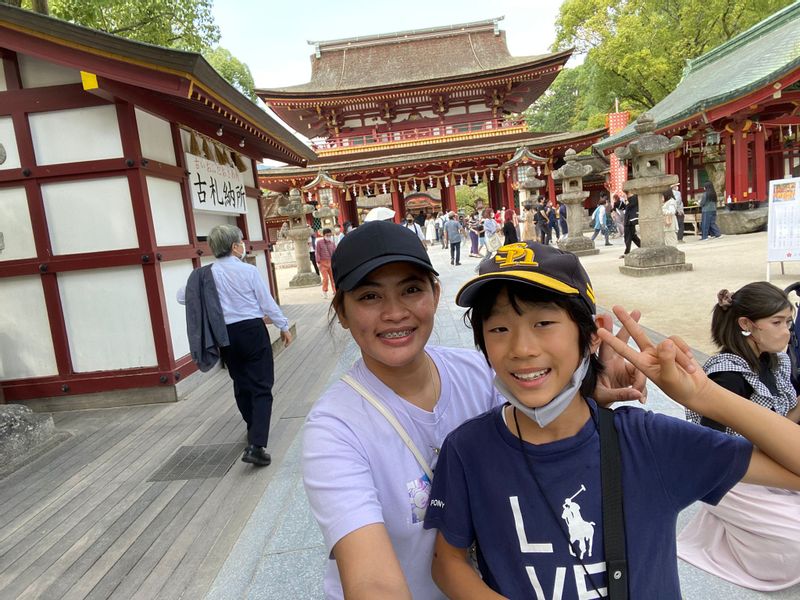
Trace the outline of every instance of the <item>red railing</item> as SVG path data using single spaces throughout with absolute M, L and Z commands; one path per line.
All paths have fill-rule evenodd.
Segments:
M 319 151 L 346 149 L 350 149 L 379 144 L 387 144 L 463 134 L 486 131 L 500 130 L 524 125 L 524 120 L 492 119 L 469 122 L 418 127 L 359 135 L 332 137 L 320 142 L 312 143 L 312 149 Z

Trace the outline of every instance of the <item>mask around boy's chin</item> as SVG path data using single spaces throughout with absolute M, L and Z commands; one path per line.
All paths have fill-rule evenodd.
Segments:
M 494 384 L 500 393 L 516 408 L 540 427 L 545 428 L 552 423 L 568 408 L 575 396 L 579 392 L 585 376 L 590 366 L 590 356 L 586 354 L 567 384 L 552 400 L 543 406 L 534 408 L 529 407 L 524 404 L 516 397 L 499 377 L 495 376 Z

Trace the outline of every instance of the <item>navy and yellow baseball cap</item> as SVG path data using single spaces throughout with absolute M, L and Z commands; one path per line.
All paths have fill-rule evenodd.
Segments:
M 529 241 L 509 244 L 499 248 L 494 256 L 483 260 L 479 267 L 479 275 L 469 281 L 461 288 L 456 297 L 456 302 L 459 306 L 468 307 L 472 306 L 478 291 L 489 281 L 504 280 L 528 284 L 566 296 L 576 296 L 583 300 L 593 315 L 596 313 L 595 297 L 590 280 L 576 255 L 547 245 Z

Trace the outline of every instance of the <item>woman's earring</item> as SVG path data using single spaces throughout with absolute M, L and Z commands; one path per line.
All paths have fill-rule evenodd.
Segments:
M 750 331 L 742 330 L 741 332 L 742 336 L 747 337 L 751 336 L 752 332 Z

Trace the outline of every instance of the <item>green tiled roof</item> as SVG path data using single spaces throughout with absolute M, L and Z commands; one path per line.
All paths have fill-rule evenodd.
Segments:
M 765 86 L 796 69 L 800 68 L 800 2 L 795 2 L 709 52 L 689 62 L 677 87 L 667 96 L 647 112 L 655 119 L 657 131 L 676 124 L 713 107 L 724 104 Z M 601 151 L 628 141 L 636 134 L 631 123 L 625 129 L 595 145 L 596 149 Z

